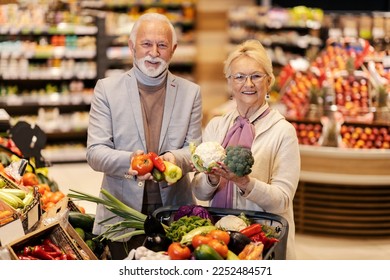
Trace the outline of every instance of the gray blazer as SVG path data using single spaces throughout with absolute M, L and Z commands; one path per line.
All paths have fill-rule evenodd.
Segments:
M 124 175 L 128 170 L 132 153 L 138 150 L 146 150 L 146 144 L 139 93 L 133 69 L 123 74 L 102 79 L 97 82 L 91 104 L 87 146 L 87 161 L 91 168 L 104 174 L 101 187 L 105 189 L 129 206 L 139 211 L 142 207 L 144 184 L 131 179 L 127 179 Z M 176 76 L 168 72 L 166 97 L 159 146 L 159 153 L 170 151 L 175 155 L 177 163 L 183 170 L 183 178 L 175 184 L 165 188 L 166 182 L 160 183 L 163 206 L 176 205 L 183 205 L 195 202 L 190 186 L 190 180 L 188 172 L 191 172 L 189 142 L 201 143 L 202 123 L 202 109 L 200 88 L 197 84 Z M 102 205 L 98 205 L 95 219 L 94 234 L 101 234 L 102 228 L 98 223 L 103 220 L 114 215 L 105 209 Z M 112 223 L 120 219 L 118 217 L 109 222 Z

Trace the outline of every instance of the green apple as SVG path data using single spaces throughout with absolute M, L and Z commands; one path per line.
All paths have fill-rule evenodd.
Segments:
M 166 161 L 164 161 L 164 163 L 166 167 L 165 171 L 163 173 L 166 181 L 170 184 L 176 183 L 182 176 L 182 169 L 178 166 L 170 162 Z

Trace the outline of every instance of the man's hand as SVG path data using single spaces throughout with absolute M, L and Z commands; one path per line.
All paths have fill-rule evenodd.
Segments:
M 134 180 L 143 181 L 149 180 L 153 180 L 153 177 L 151 173 L 147 173 L 141 176 L 139 176 L 137 171 L 133 169 L 132 168 L 132 161 L 134 158 L 136 156 L 144 154 L 144 151 L 140 150 L 136 150 L 138 151 L 133 152 L 130 159 L 130 164 L 127 174 L 128 172 L 128 175 L 132 176 Z
M 163 160 L 170 162 L 174 164 L 176 164 L 176 159 L 174 155 L 170 152 L 167 152 L 160 156 Z

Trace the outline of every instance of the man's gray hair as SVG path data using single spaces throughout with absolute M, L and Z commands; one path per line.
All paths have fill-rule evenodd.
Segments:
M 170 21 L 165 15 L 157 13 L 146 13 L 141 16 L 138 19 L 135 23 L 131 31 L 129 40 L 130 39 L 135 45 L 137 33 L 140 25 L 143 21 L 157 21 L 169 23 L 168 24 L 171 30 L 172 36 L 172 47 L 174 47 L 177 43 L 177 37 L 175 29 L 173 25 Z

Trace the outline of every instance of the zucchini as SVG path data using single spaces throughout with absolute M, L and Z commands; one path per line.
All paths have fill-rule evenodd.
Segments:
M 223 260 L 223 259 L 217 252 L 217 251 L 210 246 L 206 244 L 201 244 L 201 245 L 197 247 L 194 251 L 194 256 L 196 260 Z
M 233 252 L 230 250 L 228 250 L 228 254 L 227 255 L 226 260 L 240 260 L 238 256 Z
M 71 225 L 75 228 L 81 228 L 86 231 L 91 232 L 93 227 L 94 222 L 94 218 L 89 215 L 90 214 L 85 214 L 78 212 L 74 211 L 70 211 L 69 213 L 68 220 Z
M 192 239 L 195 235 L 202 234 L 206 234 L 215 229 L 217 228 L 214 226 L 201 226 L 196 228 L 185 234 L 182 238 L 180 242 L 183 245 L 187 245 L 191 244 L 192 240 Z

